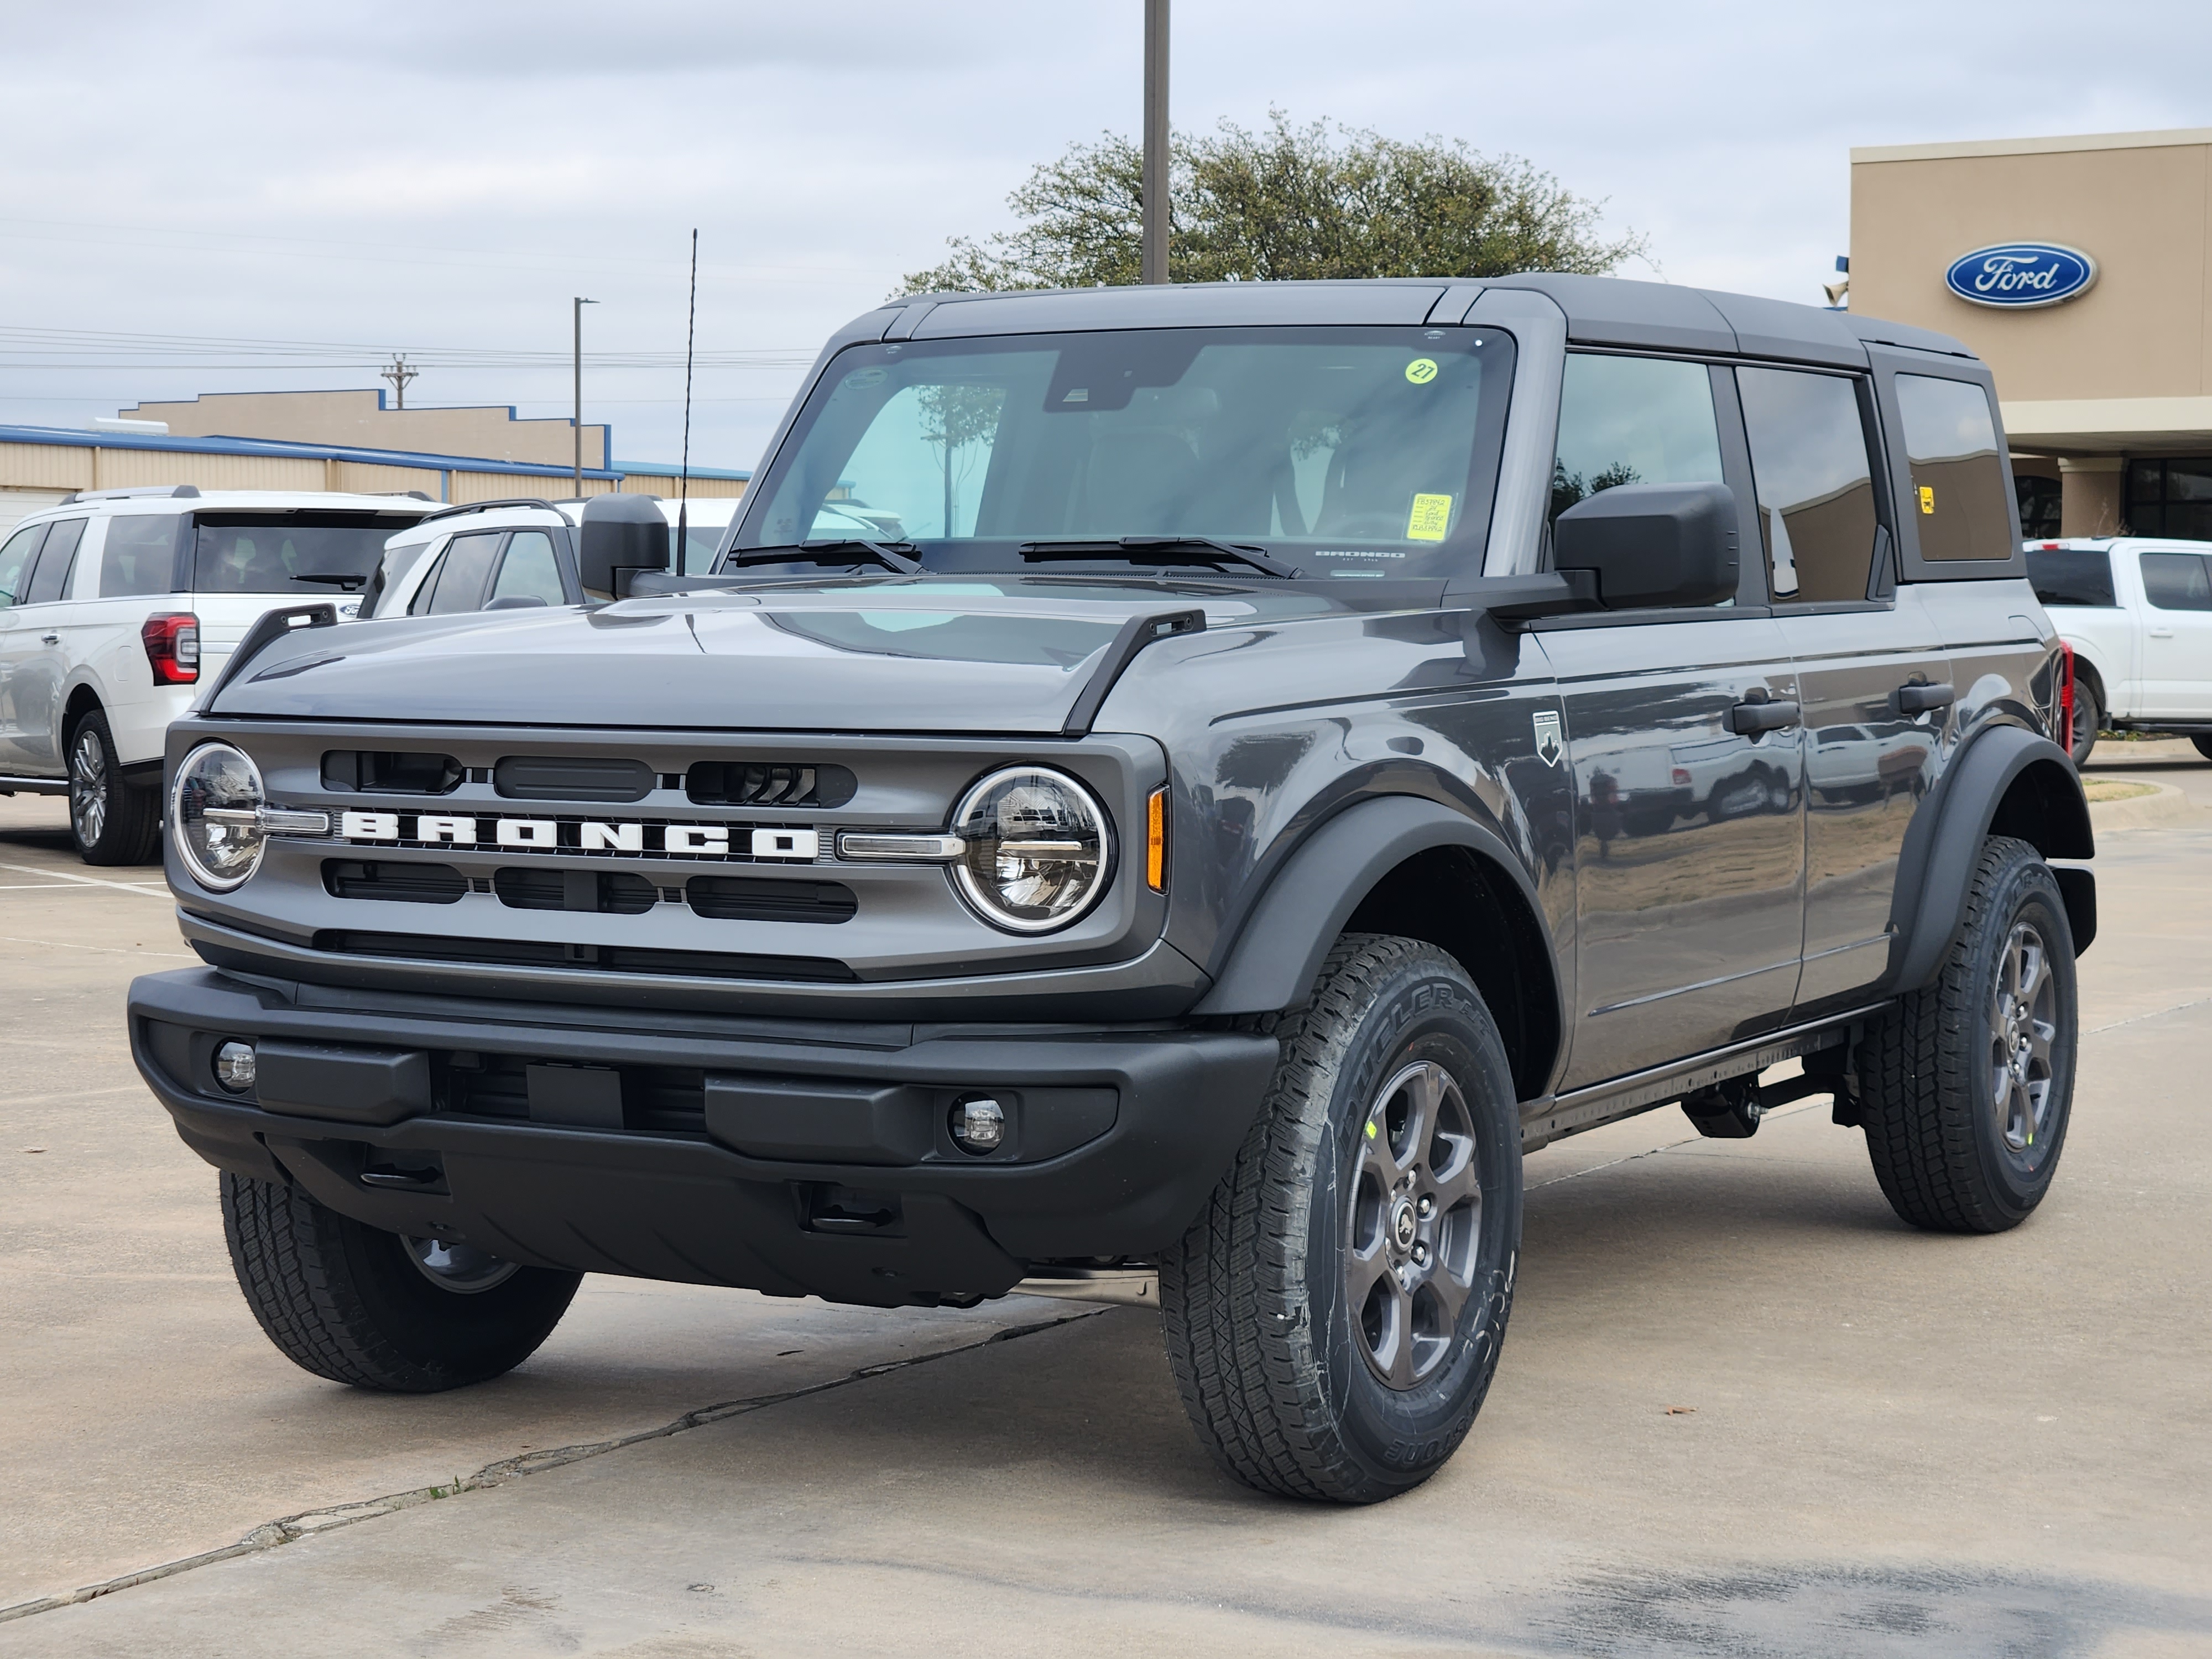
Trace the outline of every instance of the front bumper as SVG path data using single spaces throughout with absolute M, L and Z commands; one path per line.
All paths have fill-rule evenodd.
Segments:
M 193 969 L 137 979 L 128 999 L 133 1058 L 190 1146 L 213 1164 L 246 1176 L 295 1182 L 331 1208 L 392 1232 L 464 1238 L 524 1263 L 890 1305 L 1002 1293 L 1036 1261 L 1151 1255 L 1179 1237 L 1226 1168 L 1255 1117 L 1279 1054 L 1272 1036 L 1181 1027 L 964 1026 L 740 1018 L 708 1013 L 477 1001 L 259 980 Z M 1006 1145 L 983 1158 L 962 1152 L 945 1128 L 953 1102 L 977 1093 L 1000 1099 L 1010 1120 Z M 227 1040 L 250 1041 L 269 1055 L 258 1091 L 231 1096 L 214 1079 L 213 1051 Z

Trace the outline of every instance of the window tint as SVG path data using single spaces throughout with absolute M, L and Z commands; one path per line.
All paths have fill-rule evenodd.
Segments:
M 1781 369 L 1741 368 L 1736 374 L 1749 439 L 1771 592 L 1777 599 L 1813 602 L 1866 599 L 1878 522 L 1868 444 L 1854 381 L 1842 377 Z
M 2142 555 L 2142 571 L 2147 599 L 2153 607 L 2170 611 L 2212 611 L 2212 579 L 2208 579 L 2204 557 L 2195 554 L 2145 553 Z
M 1917 523 L 1922 556 L 1929 561 L 2008 559 L 2012 554 L 2011 507 L 2004 459 L 1998 453 L 1994 423 L 1986 393 L 1978 384 L 1901 374 L 1895 379 L 1915 497 L 1906 510 Z
M 47 527 L 43 524 L 18 530 L 0 549 L 0 608 L 21 604 L 30 577 L 33 561 Z
M 567 603 L 551 538 L 544 531 L 527 530 L 513 533 L 490 598 L 535 597 L 551 607 Z
M 479 608 L 502 532 L 485 532 L 456 537 L 448 548 L 439 569 L 431 576 L 436 586 L 428 608 L 428 614 L 441 615 L 471 611 Z
M 2114 607 L 2117 604 L 2109 551 L 2098 549 L 2029 549 L 2027 556 L 2029 576 L 2039 601 L 2046 605 Z
M 398 514 L 285 513 L 198 514 L 193 591 L 207 592 L 298 593 L 308 597 L 331 597 L 343 584 L 307 580 L 313 577 L 348 577 L 362 585 L 374 569 L 386 539 L 414 521 L 412 516 Z
M 138 514 L 109 518 L 102 551 L 100 595 L 104 598 L 137 596 L 171 592 L 175 586 L 175 555 L 179 520 L 176 515 Z
M 1700 363 L 1576 354 L 1566 359 L 1553 488 L 1552 515 L 1603 489 L 1623 483 L 1724 483 L 1709 370 Z
M 64 597 L 87 520 L 76 519 L 51 524 L 35 571 L 29 582 L 25 603 L 36 604 L 53 602 Z

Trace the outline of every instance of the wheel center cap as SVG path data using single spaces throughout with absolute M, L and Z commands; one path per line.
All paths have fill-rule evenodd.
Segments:
M 1409 1200 L 1401 1199 L 1394 1206 L 1391 1218 L 1391 1236 L 1394 1245 L 1401 1252 L 1409 1251 L 1418 1237 L 1418 1221 L 1413 1206 Z

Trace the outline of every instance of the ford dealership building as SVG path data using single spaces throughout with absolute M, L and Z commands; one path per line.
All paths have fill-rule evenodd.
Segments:
M 1941 331 L 1966 342 L 1994 370 L 2030 535 L 2134 533 L 2212 539 L 2212 129 L 1858 149 L 1851 152 L 1850 308 Z

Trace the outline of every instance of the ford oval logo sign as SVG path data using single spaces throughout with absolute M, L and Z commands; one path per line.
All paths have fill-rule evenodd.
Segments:
M 2095 260 L 2084 252 L 2061 245 L 2018 241 L 1980 248 L 1958 258 L 1946 272 L 1946 284 L 1955 296 L 1975 304 L 2011 308 L 2027 308 L 2055 305 L 2076 297 L 2093 285 L 2099 272 Z

